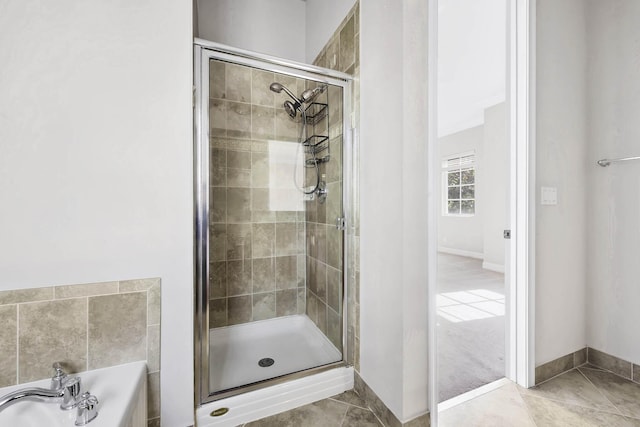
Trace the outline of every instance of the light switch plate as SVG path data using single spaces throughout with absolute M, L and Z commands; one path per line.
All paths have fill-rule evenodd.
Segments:
M 557 197 L 557 188 L 553 187 L 541 187 L 541 205 L 556 205 L 558 204 Z

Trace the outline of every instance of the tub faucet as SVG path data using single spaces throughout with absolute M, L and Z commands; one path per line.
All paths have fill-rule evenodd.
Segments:
M 80 377 L 69 378 L 57 362 L 53 367 L 56 371 L 55 376 L 51 379 L 51 389 L 35 387 L 30 387 L 17 390 L 4 396 L 0 397 L 0 412 L 14 404 L 26 400 L 31 401 L 56 402 L 62 399 L 61 409 L 67 410 L 77 407 L 80 401 Z

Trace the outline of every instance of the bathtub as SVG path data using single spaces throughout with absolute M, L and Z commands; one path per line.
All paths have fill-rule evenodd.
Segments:
M 91 427 L 141 427 L 147 425 L 146 416 L 146 362 L 136 362 L 108 368 L 99 369 L 71 375 L 81 377 L 81 392 L 89 391 L 98 398 L 98 416 L 86 426 Z M 75 427 L 76 409 L 64 411 L 59 408 L 59 403 L 50 403 L 27 401 L 20 401 L 0 412 L 0 426 L 25 427 Z M 39 387 L 48 388 L 51 380 L 47 379 L 8 387 L 0 388 L 0 396 L 26 387 Z

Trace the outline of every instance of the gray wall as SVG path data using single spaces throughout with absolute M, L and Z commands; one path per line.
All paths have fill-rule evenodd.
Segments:
M 587 141 L 586 122 L 587 118 L 586 39 L 585 2 L 581 0 L 569 0 L 561 2 L 550 0 L 539 0 L 537 4 L 537 56 L 536 193 L 536 281 L 536 366 L 583 348 L 586 342 L 585 289 L 587 266 L 586 249 L 587 221 Z M 558 206 L 540 206 L 539 191 L 542 186 L 558 187 Z
M 304 0 L 198 0 L 198 37 L 208 40 L 252 51 L 276 56 L 300 62 L 306 62 L 305 47 L 305 29 L 306 9 Z
M 483 267 L 499 271 L 504 270 L 505 260 L 505 241 L 503 237 L 503 230 L 508 228 L 508 214 L 510 181 L 510 151 L 507 124 L 507 111 L 505 102 L 485 109 L 484 139 L 482 163 L 483 167 L 480 176 L 482 193 L 481 208 L 483 212 Z
M 632 0 L 613 0 L 608 2 L 587 1 L 588 49 L 588 133 L 589 149 L 585 160 L 588 171 L 588 180 L 584 187 L 588 189 L 588 221 L 585 234 L 588 242 L 587 309 L 587 342 L 589 346 L 635 363 L 640 363 L 640 343 L 637 338 L 637 326 L 640 322 L 640 314 L 637 303 L 640 299 L 638 254 L 640 250 L 640 194 L 637 189 L 640 182 L 640 163 L 636 161 L 602 168 L 594 163 L 599 159 L 640 155 L 640 128 L 637 121 L 640 116 L 640 81 L 638 77 L 638 44 L 640 40 L 640 3 Z
M 193 424 L 193 412 L 192 221 L 192 147 L 192 3 L 188 1 L 133 2 L 121 0 L 88 4 L 72 0 L 57 1 L 27 0 L 3 2 L 0 18 L 0 62 L 3 68 L 0 84 L 0 226 L 0 291 L 64 284 L 108 282 L 123 278 L 160 277 L 163 285 L 162 360 L 167 365 L 182 368 L 162 370 L 163 423 L 173 426 Z

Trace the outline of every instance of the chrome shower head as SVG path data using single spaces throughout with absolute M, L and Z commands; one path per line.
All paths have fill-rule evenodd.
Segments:
M 283 90 L 284 86 L 281 84 L 276 82 L 272 82 L 270 86 L 270 90 L 274 92 L 279 93 Z
M 276 82 L 275 82 L 270 85 L 270 90 L 277 93 L 281 93 L 284 90 L 292 99 L 298 103 L 302 104 L 302 101 L 295 96 L 290 90 L 281 84 Z
M 300 105 L 297 101 L 295 104 L 290 101 L 285 101 L 283 105 L 285 110 L 292 119 L 296 117 L 297 113 L 297 112 L 300 108 Z
M 277 93 L 281 93 L 283 90 L 291 97 L 294 102 L 288 101 L 284 101 L 284 107 L 286 111 L 291 118 L 296 118 L 297 112 L 302 104 L 303 100 L 297 98 L 291 91 L 281 84 L 276 82 L 272 82 L 270 86 L 270 90 Z
M 327 85 L 325 84 L 312 89 L 308 89 L 304 91 L 301 95 L 301 101 L 304 103 L 308 103 L 314 100 L 318 95 L 322 93 L 327 89 Z

